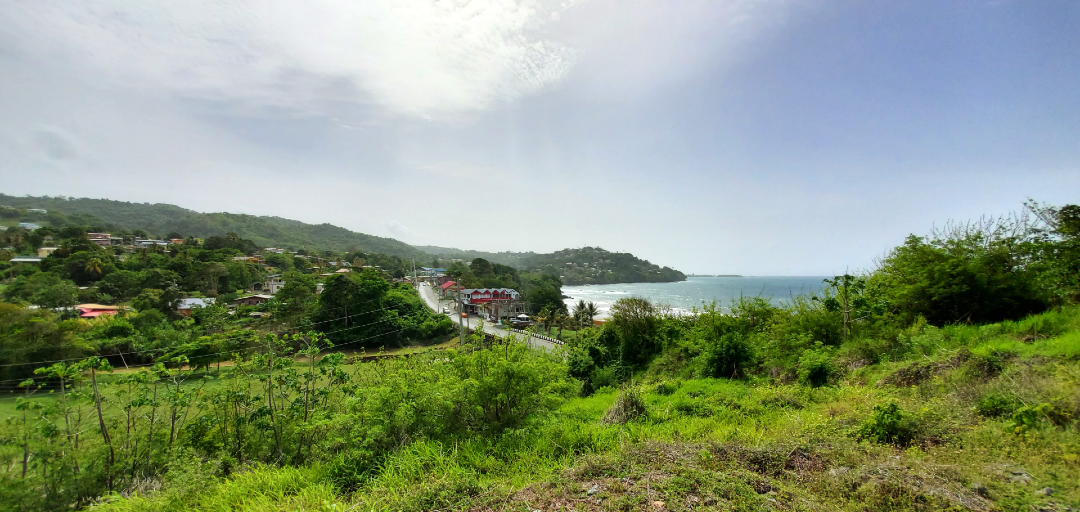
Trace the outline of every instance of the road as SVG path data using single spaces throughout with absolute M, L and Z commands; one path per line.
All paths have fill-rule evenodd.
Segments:
M 428 306 L 437 313 L 442 311 L 442 307 L 433 288 L 427 283 L 421 283 L 420 290 L 420 295 Z M 485 321 L 483 327 L 486 333 L 487 332 L 503 337 L 512 335 L 520 338 L 524 336 L 517 333 L 513 333 L 494 324 Z M 549 350 L 554 349 L 557 345 L 540 338 L 529 336 L 528 342 L 531 347 Z M 478 328 L 483 320 L 479 317 L 471 316 L 463 319 L 466 326 L 470 330 Z M 455 324 L 459 323 L 459 315 L 452 310 L 447 315 Z

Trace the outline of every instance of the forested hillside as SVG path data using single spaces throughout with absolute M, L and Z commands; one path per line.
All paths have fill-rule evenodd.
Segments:
M 603 284 L 637 282 L 667 282 L 682 281 L 687 278 L 683 273 L 668 267 L 661 267 L 628 253 L 613 253 L 598 247 L 585 247 L 576 249 L 567 249 L 548 254 L 537 254 L 524 257 L 521 264 L 523 268 L 536 272 L 559 275 L 565 284 L 571 285 L 584 284 Z
M 687 278 L 682 272 L 666 267 L 659 266 L 628 253 L 613 253 L 598 247 L 567 249 L 545 254 L 530 252 L 519 253 L 511 252 L 494 253 L 428 246 L 419 246 L 423 250 L 441 257 L 471 261 L 478 258 L 494 263 L 505 265 L 529 272 L 559 276 L 562 282 L 567 285 L 645 282 L 666 282 L 682 281 Z
M 81 214 L 91 215 L 107 223 L 127 230 L 142 229 L 154 236 L 164 237 L 173 232 L 200 238 L 224 235 L 231 232 L 250 240 L 261 247 L 303 248 L 336 251 L 363 251 L 406 257 L 427 257 L 423 252 L 398 240 L 359 233 L 326 223 L 315 225 L 278 217 L 227 213 L 201 213 L 168 204 L 133 203 L 103 199 L 44 197 L 17 197 L 0 194 L 0 204 L 20 208 L 39 208 L 68 215 Z

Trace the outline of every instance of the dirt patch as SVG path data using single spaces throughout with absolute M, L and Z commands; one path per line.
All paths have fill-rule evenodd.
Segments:
M 881 380 L 877 385 L 890 385 L 898 387 L 910 387 L 924 382 L 934 376 L 949 370 L 957 368 L 972 357 L 966 349 L 962 349 L 954 356 L 948 360 L 936 362 L 930 361 L 917 361 L 899 369 Z

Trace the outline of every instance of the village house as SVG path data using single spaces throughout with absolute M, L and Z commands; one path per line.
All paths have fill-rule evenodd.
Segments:
M 55 247 L 42 247 L 37 250 L 37 256 L 40 258 L 46 258 L 51 254 L 59 248 Z
M 191 316 L 192 312 L 192 308 L 197 307 L 203 308 L 211 305 L 215 303 L 215 298 L 184 298 L 178 302 L 176 312 L 182 316 L 187 317 Z
M 256 306 L 264 303 L 272 299 L 272 295 L 262 294 L 253 295 L 239 298 L 236 301 L 237 305 L 252 306 Z
M 273 295 L 285 286 L 285 282 L 283 279 L 281 274 L 274 274 L 267 277 L 263 286 L 263 291 Z
M 91 242 L 103 247 L 107 247 L 113 245 L 120 245 L 124 241 L 119 237 L 114 238 L 110 233 L 86 233 Z
M 120 308 L 118 306 L 104 305 L 91 303 L 75 305 L 75 309 L 79 311 L 81 318 L 93 318 L 105 315 L 105 316 L 117 314 Z

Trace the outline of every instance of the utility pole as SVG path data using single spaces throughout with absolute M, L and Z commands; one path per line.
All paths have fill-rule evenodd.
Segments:
M 463 321 L 463 313 L 461 305 L 461 287 L 460 282 L 456 283 L 457 289 L 456 299 L 457 305 L 457 313 L 459 321 L 460 331 L 460 337 L 459 346 L 464 348 L 465 338 L 465 327 Z

